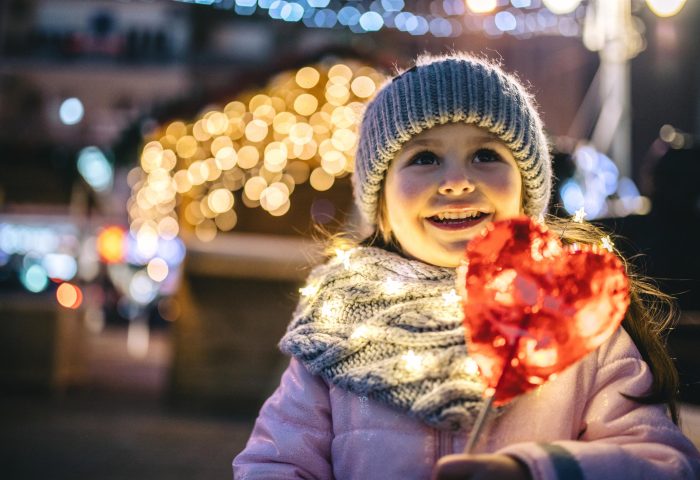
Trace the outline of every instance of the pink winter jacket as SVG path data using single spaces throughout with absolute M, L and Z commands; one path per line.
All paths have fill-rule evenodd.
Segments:
M 668 418 L 663 405 L 644 405 L 625 398 L 620 394 L 643 395 L 651 383 L 651 373 L 627 333 L 621 328 L 606 344 L 540 388 L 515 400 L 485 428 L 476 452 L 496 452 L 515 456 L 528 465 L 534 480 L 677 479 L 700 479 L 700 453 Z M 443 455 L 463 452 L 467 435 L 441 432 L 373 400 L 353 394 L 310 374 L 298 360 L 292 359 L 279 387 L 263 406 L 247 446 L 233 461 L 234 479 L 429 479 L 436 461 Z

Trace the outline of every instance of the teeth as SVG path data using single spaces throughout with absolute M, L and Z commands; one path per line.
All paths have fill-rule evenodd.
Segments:
M 461 220 L 469 218 L 475 218 L 481 215 L 481 212 L 475 211 L 470 211 L 468 212 L 447 212 L 439 213 L 435 216 L 439 220 Z

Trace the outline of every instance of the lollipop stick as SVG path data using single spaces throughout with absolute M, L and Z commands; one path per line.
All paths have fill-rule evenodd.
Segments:
M 512 368 L 512 360 L 515 356 L 522 334 L 520 333 L 511 346 L 508 356 L 509 360 L 505 365 L 496 385 L 492 392 L 486 399 L 471 431 L 464 452 L 468 454 L 473 452 L 472 451 L 478 441 L 491 409 L 495 394 L 498 392 L 502 382 L 510 368 Z M 524 329 L 529 322 L 529 316 L 521 324 L 521 332 L 525 331 Z
M 469 436 L 464 452 L 468 454 L 471 453 L 478 441 L 489 413 L 490 413 L 494 395 L 490 395 L 483 404 L 481 409 Z

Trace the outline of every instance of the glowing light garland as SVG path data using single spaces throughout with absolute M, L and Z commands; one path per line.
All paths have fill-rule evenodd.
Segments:
M 458 37 L 464 33 L 477 32 L 496 37 L 506 34 L 520 38 L 545 35 L 581 36 L 586 1 L 569 13 L 558 15 L 542 5 L 542 0 L 435 0 L 424 2 L 411 2 L 413 9 L 403 0 L 360 0 L 351 2 L 336 0 L 174 0 L 182 3 L 203 4 L 216 8 L 230 10 L 242 16 L 266 15 L 275 20 L 290 22 L 300 22 L 310 28 L 346 28 L 355 33 L 375 32 L 387 28 L 402 31 L 414 36 L 429 35 L 436 37 Z
M 133 169 L 127 178 L 133 190 L 127 206 L 131 222 L 130 229 L 146 259 L 153 258 L 159 239 L 172 239 L 179 235 L 181 227 L 191 228 L 201 241 L 210 241 L 221 231 L 233 230 L 237 222 L 236 208 L 239 202 L 250 208 L 261 208 L 274 217 L 287 214 L 295 186 L 308 181 L 316 191 L 325 191 L 332 187 L 336 179 L 350 174 L 357 141 L 357 129 L 365 101 L 373 96 L 384 77 L 371 67 L 349 61 L 325 63 L 277 74 L 264 89 L 245 93 L 222 108 L 207 111 L 190 123 L 177 120 L 163 126 L 147 137 L 141 153 L 140 166 Z

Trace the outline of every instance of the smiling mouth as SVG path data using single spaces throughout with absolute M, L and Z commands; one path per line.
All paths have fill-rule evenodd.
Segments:
M 468 212 L 447 212 L 438 214 L 427 218 L 428 221 L 433 225 L 439 228 L 449 230 L 456 230 L 470 228 L 484 221 L 489 215 L 487 213 L 475 211 Z

